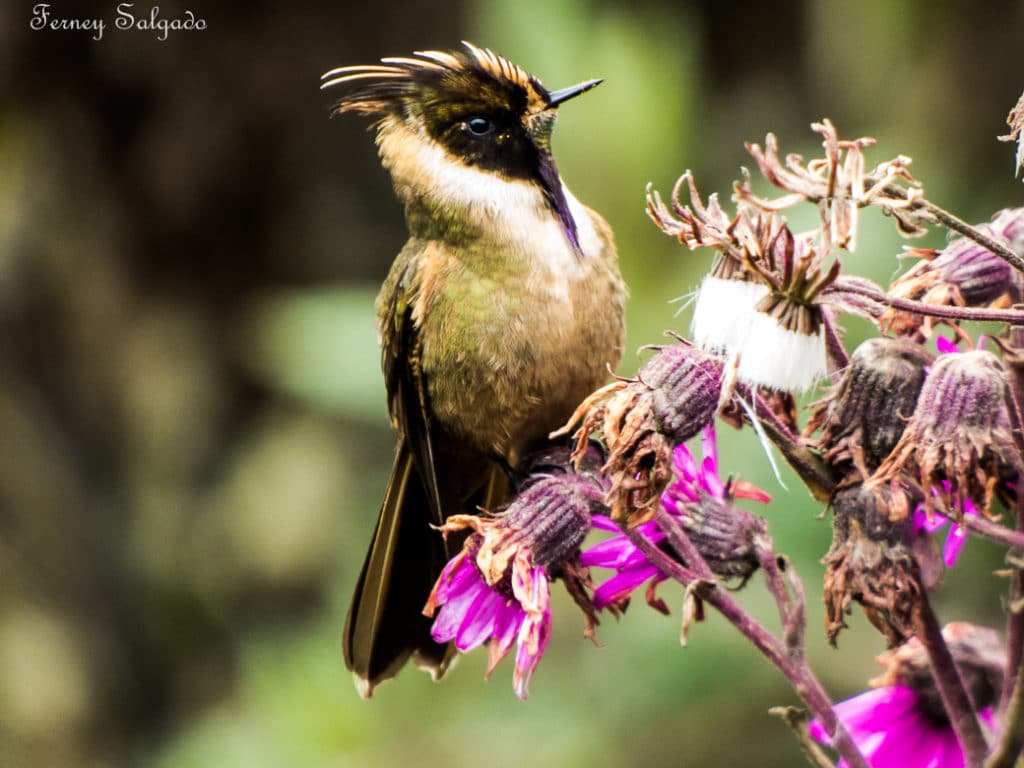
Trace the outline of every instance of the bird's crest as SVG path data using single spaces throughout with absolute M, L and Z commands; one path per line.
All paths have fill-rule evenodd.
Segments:
M 321 90 L 340 88 L 343 93 L 333 109 L 335 113 L 355 112 L 366 115 L 384 115 L 403 111 L 415 97 L 416 102 L 445 101 L 479 102 L 516 112 L 539 112 L 550 107 L 550 94 L 537 79 L 522 68 L 496 53 L 464 41 L 465 51 L 419 51 L 408 57 L 383 58 L 379 64 L 347 66 L 330 70 L 322 76 Z

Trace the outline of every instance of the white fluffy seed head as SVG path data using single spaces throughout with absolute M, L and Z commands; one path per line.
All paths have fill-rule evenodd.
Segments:
M 771 316 L 755 311 L 744 341 L 739 350 L 738 379 L 752 386 L 765 387 L 797 394 L 807 391 L 827 373 L 825 340 L 823 326 L 814 336 L 784 329 Z
M 730 354 L 741 349 L 755 315 L 761 314 L 754 309 L 758 302 L 768 294 L 768 288 L 764 283 L 722 279 L 709 275 L 704 278 L 699 290 L 695 306 L 691 331 L 695 342 L 704 350 L 719 354 Z

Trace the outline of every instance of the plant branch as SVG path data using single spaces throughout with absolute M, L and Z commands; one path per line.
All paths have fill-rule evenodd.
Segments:
M 1019 272 L 1024 272 L 1024 259 L 1004 244 L 980 231 L 939 206 L 924 199 L 919 199 L 910 204 L 910 210 L 917 212 L 951 230 L 975 242 L 1001 258 Z M 900 189 L 894 185 L 886 188 L 886 193 L 891 189 Z
M 672 547 L 679 546 L 678 555 L 688 563 L 691 568 L 685 568 L 673 558 L 649 542 L 637 531 L 624 528 L 625 533 L 658 568 L 685 586 L 697 580 L 716 586 L 700 596 L 731 623 L 774 665 L 780 670 L 831 736 L 834 747 L 851 768 L 869 768 L 868 764 L 835 714 L 830 700 L 806 663 L 802 653 L 793 654 L 762 625 L 744 611 L 725 589 L 720 588 L 709 567 L 685 532 L 670 516 L 663 514 L 655 518 Z
M 988 747 L 976 715 L 950 651 L 942 635 L 938 621 L 931 607 L 924 584 L 919 582 L 919 599 L 914 610 L 915 633 L 924 646 L 927 653 L 932 674 L 952 726 L 962 747 L 968 768 L 981 768 L 988 752 Z
M 974 515 L 967 516 L 965 515 L 960 523 L 966 526 L 971 532 L 1007 546 L 1019 549 L 1024 554 L 1024 530 L 1015 530 L 983 517 Z M 956 523 L 956 519 L 950 518 L 952 523 Z M 1018 520 L 1020 514 L 1018 510 Z
M 985 764 L 985 768 L 1012 768 L 1019 758 L 1024 747 L 1024 685 L 1019 684 L 1024 670 L 1019 663 L 1014 676 L 1019 683 L 1011 687 L 1011 695 L 1008 702 L 1004 702 L 1005 706 L 1005 717 L 998 743 L 993 753 Z M 1010 670 L 1007 670 L 1007 678 L 1011 677 Z
M 928 316 L 967 321 L 977 321 L 1004 322 L 1014 324 L 1024 323 L 1024 312 L 1018 309 L 1005 310 L 942 306 L 932 305 L 913 300 L 890 296 L 879 288 L 870 288 L 858 282 L 838 282 L 825 289 L 824 294 L 832 293 L 865 296 L 881 304 L 905 311 Z
M 827 315 L 824 319 L 825 340 L 829 363 L 829 375 L 834 385 L 839 380 L 841 373 L 849 363 L 849 357 L 831 319 Z
M 781 718 L 792 731 L 809 763 L 816 768 L 834 768 L 832 761 L 810 735 L 808 729 L 808 717 L 805 711 L 796 707 L 789 706 L 783 707 L 771 707 L 768 713 Z
M 771 539 L 765 534 L 756 538 L 754 548 L 760 566 L 765 576 L 766 584 L 776 603 L 781 621 L 784 628 L 787 639 L 786 645 L 790 653 L 803 652 L 802 643 L 802 629 L 795 635 L 800 638 L 798 643 L 789 642 L 790 626 L 795 614 L 803 614 L 802 605 L 794 609 L 793 598 L 783 579 L 777 557 L 774 552 Z
M 744 397 L 753 399 L 755 412 L 765 432 L 800 478 L 816 500 L 826 502 L 830 499 L 835 486 L 836 480 L 829 465 L 815 453 L 800 442 L 799 438 L 784 424 L 778 418 L 772 410 L 756 392 L 743 386 L 736 387 Z
M 1003 716 L 1002 731 L 995 749 L 985 768 L 1009 768 L 1015 764 L 1024 744 L 1024 574 L 1018 560 L 1011 568 L 1008 605 L 1007 636 L 1008 653 L 999 711 Z M 1018 408 L 1024 400 L 1024 360 L 1019 356 L 1024 347 L 1024 328 L 1018 326 L 1011 329 L 1010 344 L 1014 354 L 1008 356 L 1013 384 L 1013 392 Z M 1024 490 L 1018 477 L 1016 512 L 1016 535 L 1024 539 Z M 1018 541 L 1013 544 L 1020 553 L 1024 553 L 1024 546 Z

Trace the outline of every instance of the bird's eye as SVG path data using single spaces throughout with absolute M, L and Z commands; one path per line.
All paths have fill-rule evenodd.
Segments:
M 471 117 L 465 124 L 468 131 L 474 136 L 481 137 L 486 136 L 494 132 L 495 128 L 494 123 L 489 119 L 482 117 Z

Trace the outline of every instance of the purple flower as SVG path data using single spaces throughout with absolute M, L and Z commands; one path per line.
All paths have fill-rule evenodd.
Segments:
M 895 685 L 872 689 L 839 703 L 835 707 L 836 715 L 846 728 L 855 744 L 873 768 L 964 768 L 964 756 L 952 726 L 938 721 L 927 712 L 918 693 L 907 685 Z M 831 746 L 831 740 L 821 722 L 815 718 L 809 725 L 810 734 L 820 742 Z M 984 709 L 978 713 L 986 723 L 991 724 L 991 709 Z M 841 760 L 837 768 L 845 768 L 848 764 Z
M 728 488 L 719 476 L 714 425 L 707 425 L 702 432 L 702 461 L 698 462 L 685 444 L 678 445 L 673 452 L 673 467 L 675 479 L 661 495 L 661 504 L 668 513 L 682 521 L 687 515 L 687 507 L 705 502 L 709 499 L 725 502 L 730 494 L 760 501 L 768 501 L 770 496 L 750 484 L 735 482 Z M 654 587 L 667 578 L 625 535 L 621 534 L 596 544 L 582 553 L 580 559 L 582 565 L 606 568 L 617 572 L 594 591 L 593 604 L 598 610 L 620 603 L 642 584 L 648 581 L 648 603 L 662 610 L 664 605 L 654 599 Z M 647 521 L 633 528 L 654 545 L 661 545 L 666 537 L 655 521 Z M 594 514 L 593 528 L 617 532 L 621 528 L 608 517 Z
M 968 533 L 966 525 L 961 523 L 953 523 L 947 536 L 943 548 L 943 561 L 947 569 L 954 566 L 961 550 L 967 539 Z M 929 534 L 935 533 L 950 523 L 950 519 L 942 515 L 933 514 L 929 515 L 922 502 L 915 509 L 913 515 L 913 523 L 915 531 L 922 531 Z M 968 497 L 964 497 L 961 510 L 963 516 L 976 516 L 980 513 L 973 501 Z M 949 497 L 951 488 L 948 481 L 943 482 L 945 494 Z M 933 487 L 932 492 L 933 496 L 940 497 L 943 493 Z
M 578 567 L 579 547 L 590 530 L 592 509 L 600 504 L 605 490 L 596 477 L 597 457 L 586 453 L 580 470 L 575 469 L 569 449 L 553 449 L 536 453 L 525 461 L 530 470 L 520 486 L 519 494 L 504 510 L 484 516 L 452 515 L 439 529 L 446 537 L 453 532 L 471 530 L 460 552 L 445 565 L 423 611 L 428 616 L 436 615 L 430 634 L 439 643 L 453 642 L 459 652 L 468 652 L 489 641 L 488 676 L 516 643 L 517 649 L 513 679 L 515 694 L 526 700 L 530 681 L 551 637 L 550 579 L 560 578 L 581 606 L 588 620 L 586 634 L 591 637 L 597 620 L 585 593 L 586 573 Z
M 517 553 L 508 576 L 490 586 L 476 563 L 476 554 L 464 549 L 445 566 L 428 601 L 425 613 L 432 613 L 440 607 L 430 633 L 438 643 L 453 642 L 460 653 L 472 650 L 489 640 L 488 676 L 510 650 L 514 641 L 518 645 L 513 681 L 516 694 L 523 701 L 527 698 L 530 679 L 546 648 L 551 634 L 551 619 L 548 578 L 544 567 L 532 566 L 525 554 Z

